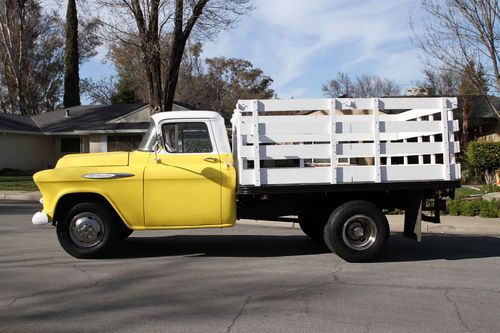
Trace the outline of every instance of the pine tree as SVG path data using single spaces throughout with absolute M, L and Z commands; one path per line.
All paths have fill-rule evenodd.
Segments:
M 459 87 L 459 95 L 486 95 L 488 92 L 488 82 L 484 68 L 482 64 L 476 65 L 475 61 L 469 61 L 464 71 Z
M 63 100 L 64 107 L 70 107 L 80 105 L 79 69 L 78 31 L 78 23 L 76 1 L 74 0 L 68 0 L 68 4 L 66 18 L 66 36 L 65 59 L 64 88 L 64 102 Z

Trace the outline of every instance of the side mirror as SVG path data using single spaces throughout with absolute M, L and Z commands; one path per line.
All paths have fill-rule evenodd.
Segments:
M 161 158 L 158 157 L 158 153 L 161 151 L 162 147 L 160 141 L 157 140 L 153 147 L 155 155 L 155 159 L 156 163 L 161 163 Z

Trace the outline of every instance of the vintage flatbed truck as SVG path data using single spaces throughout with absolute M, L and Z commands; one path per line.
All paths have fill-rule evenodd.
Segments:
M 399 208 L 405 211 L 405 235 L 420 240 L 420 224 L 422 217 L 438 223 L 444 197 L 453 197 L 455 188 L 459 186 L 460 167 L 454 155 L 459 152 L 459 145 L 453 136 L 459 126 L 452 113 L 457 101 L 453 98 L 391 98 L 274 100 L 239 100 L 232 119 L 232 151 L 223 118 L 215 112 L 203 111 L 165 112 L 153 115 L 151 126 L 137 151 L 64 156 L 53 169 L 38 172 L 33 177 L 42 194 L 43 210 L 33 216 L 32 222 L 37 225 L 51 223 L 56 226 L 59 242 L 70 255 L 80 258 L 103 256 L 117 242 L 126 238 L 135 230 L 233 227 L 238 218 L 245 218 L 278 221 L 287 216 L 296 216 L 303 231 L 312 239 L 321 242 L 347 261 L 367 261 L 376 257 L 388 241 L 390 230 L 383 209 Z M 423 210 L 434 210 L 434 217 L 422 215 Z

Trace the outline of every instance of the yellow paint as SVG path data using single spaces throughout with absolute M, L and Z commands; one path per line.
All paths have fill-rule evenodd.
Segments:
M 106 198 L 122 219 L 129 227 L 136 230 L 155 229 L 206 228 L 234 226 L 236 216 L 235 195 L 236 177 L 231 155 L 205 154 L 172 154 L 158 155 L 162 162 L 156 163 L 153 153 L 136 151 L 131 153 L 108 153 L 69 155 L 61 159 L 57 164 L 55 169 L 46 170 L 36 173 L 33 177 L 45 200 L 43 210 L 52 220 L 57 203 L 64 195 L 74 193 L 97 193 Z M 131 173 L 133 177 L 114 179 L 86 179 L 81 176 L 90 173 Z M 208 162 L 203 159 L 209 157 L 216 158 L 217 162 Z
M 56 168 L 80 167 L 91 166 L 127 166 L 129 163 L 129 152 L 111 152 L 109 153 L 94 153 L 82 155 L 78 154 L 67 155 L 61 158 L 57 163 Z

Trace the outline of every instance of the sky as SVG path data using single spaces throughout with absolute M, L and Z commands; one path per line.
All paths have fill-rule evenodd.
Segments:
M 261 69 L 274 80 L 272 87 L 277 93 L 279 98 L 317 98 L 322 97 L 321 85 L 328 80 L 334 78 L 339 71 L 347 72 L 353 77 L 364 74 L 371 74 L 394 80 L 403 88 L 412 86 L 415 81 L 422 79 L 421 64 L 419 52 L 409 39 L 412 34 L 409 24 L 410 15 L 417 17 L 421 13 L 418 0 L 365 0 L 359 1 L 335 0 L 253 0 L 255 9 L 248 15 L 241 18 L 236 28 L 228 31 L 222 31 L 215 42 L 209 42 L 204 45 L 203 57 L 214 57 L 219 56 L 245 58 Z M 114 74 L 112 63 L 102 63 L 107 50 L 102 46 L 98 56 L 83 64 L 80 70 L 80 77 L 102 78 Z

